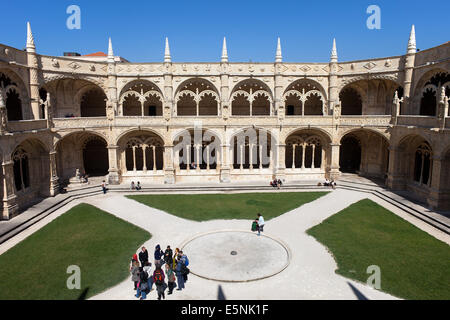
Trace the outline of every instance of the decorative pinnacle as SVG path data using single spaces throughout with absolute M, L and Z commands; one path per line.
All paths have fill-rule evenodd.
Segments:
M 110 37 L 109 39 L 108 52 L 108 62 L 114 62 L 114 54 L 112 45 L 112 41 Z
M 31 29 L 30 23 L 28 21 L 27 23 L 27 39 L 26 48 L 27 52 L 35 52 L 35 44 L 33 35 Z
M 168 62 L 169 63 L 171 62 L 171 58 L 169 44 L 168 38 L 166 36 L 165 43 L 165 49 L 164 62 Z
M 407 52 L 410 53 L 416 53 L 416 40 L 415 31 L 415 27 L 413 24 L 412 26 L 409 39 L 408 44 Z
M 279 36 L 278 38 L 277 47 L 275 61 L 277 63 L 281 63 L 282 61 L 282 57 L 281 42 Z
M 222 54 L 221 58 L 221 62 L 224 63 L 228 63 L 228 57 L 227 50 L 226 39 L 224 36 L 223 43 Z
M 335 37 L 333 40 L 333 44 L 331 53 L 331 57 L 330 61 L 333 62 L 338 62 L 338 56 L 337 51 L 336 40 Z

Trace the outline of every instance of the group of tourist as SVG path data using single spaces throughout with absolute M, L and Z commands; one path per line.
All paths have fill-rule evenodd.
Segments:
M 138 181 L 136 185 L 133 180 L 131 183 L 130 189 L 133 190 L 138 190 L 138 191 L 142 189 L 140 182 Z
M 174 289 L 180 291 L 185 288 L 185 284 L 188 279 L 189 269 L 188 270 L 189 261 L 187 256 L 180 249 L 176 248 L 174 253 L 169 245 L 163 252 L 159 244 L 155 247 L 154 256 L 154 262 L 155 270 L 151 273 L 152 265 L 149 261 L 148 251 L 143 246 L 138 255 L 134 254 L 131 262 L 130 271 L 136 292 L 135 297 L 141 300 L 145 300 L 150 292 L 154 290 L 152 285 L 155 285 L 158 295 L 158 300 L 165 299 L 165 292 L 168 287 L 168 295 L 172 294 Z
M 279 179 L 275 179 L 272 181 L 270 181 L 270 185 L 274 188 L 281 189 L 282 183 L 283 182 Z
M 318 186 L 322 186 L 331 187 L 334 189 L 336 189 L 336 185 L 337 185 L 335 181 L 333 180 L 335 179 L 330 180 L 326 179 L 324 183 L 321 183 L 319 182 Z

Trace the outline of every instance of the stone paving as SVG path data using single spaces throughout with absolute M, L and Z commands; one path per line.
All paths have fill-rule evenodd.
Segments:
M 176 291 L 167 299 L 216 299 L 220 288 L 226 299 L 248 299 L 252 300 L 263 299 L 273 300 L 280 299 L 286 300 L 317 299 L 357 299 L 356 290 L 368 299 L 398 299 L 390 295 L 374 289 L 364 284 L 353 281 L 336 274 L 336 262 L 326 248 L 310 236 L 305 231 L 361 199 L 368 198 L 384 206 L 396 214 L 439 239 L 450 244 L 450 236 L 411 216 L 375 196 L 351 190 L 338 189 L 325 196 L 266 222 L 265 235 L 281 240 L 290 252 L 290 263 L 284 270 L 273 276 L 261 280 L 237 283 L 210 280 L 190 274 L 185 291 Z M 112 193 L 76 200 L 58 210 L 0 246 L 0 254 L 80 202 L 88 203 L 149 231 L 152 235 L 151 239 L 144 244 L 152 255 L 153 249 L 159 243 L 163 249 L 170 244 L 172 248 L 181 247 L 191 239 L 204 234 L 226 230 L 243 231 L 247 232 L 252 222 L 245 220 L 217 220 L 205 222 L 198 222 L 186 220 L 149 207 L 124 197 L 124 193 Z M 92 298 L 110 300 L 135 300 L 131 276 L 121 283 Z M 195 258 L 197 252 L 184 251 L 189 256 Z M 152 290 L 148 299 L 156 299 L 156 293 Z

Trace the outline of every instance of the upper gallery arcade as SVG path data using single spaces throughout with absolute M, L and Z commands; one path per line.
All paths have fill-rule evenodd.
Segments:
M 263 181 L 276 177 L 289 181 L 337 178 L 344 172 L 383 178 L 389 188 L 409 191 L 418 198 L 425 199 L 434 208 L 450 208 L 450 120 L 448 106 L 450 94 L 450 42 L 422 51 L 417 51 L 414 26 L 411 30 L 405 54 L 393 57 L 343 62 L 339 62 L 336 41 L 332 43 L 330 61 L 322 63 L 284 63 L 280 38 L 277 44 L 273 63 L 229 62 L 225 37 L 219 62 L 190 63 L 173 62 L 167 38 L 162 63 L 131 63 L 114 55 L 111 38 L 106 57 L 57 57 L 38 54 L 31 26 L 27 24 L 26 50 L 20 50 L 0 43 L 0 143 L 2 213 L 6 220 L 38 198 L 57 194 L 61 186 L 73 181 L 77 170 L 93 176 L 105 176 L 111 184 L 139 180 L 144 183 Z M 184 141 L 183 148 L 176 148 L 180 141 Z M 202 139 L 194 139 L 198 130 Z

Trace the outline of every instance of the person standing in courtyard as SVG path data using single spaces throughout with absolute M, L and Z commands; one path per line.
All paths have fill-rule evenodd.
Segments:
M 260 233 L 263 232 L 264 232 L 264 228 L 265 222 L 263 217 L 259 212 L 258 214 L 258 236 L 260 236 Z
M 140 297 L 140 300 L 145 300 L 148 293 L 150 292 L 148 282 L 148 275 L 144 270 L 142 266 L 139 270 L 140 271 L 139 276 L 139 282 L 137 288 L 137 292 L 135 296 L 138 298 Z
M 162 259 L 164 255 L 164 253 L 161 249 L 160 245 L 158 244 L 155 248 L 154 256 L 155 262 L 155 267 L 158 267 L 159 264 L 160 268 L 163 264 L 163 260 Z
M 162 271 L 161 266 L 157 265 L 156 264 L 156 268 L 153 274 L 153 281 L 157 288 L 158 298 L 158 300 L 161 300 L 161 296 L 164 300 L 165 299 L 165 295 L 164 292 L 166 288 L 165 277 L 163 270 Z
M 175 290 L 180 291 L 185 288 L 184 282 L 183 269 L 183 264 L 181 258 L 181 256 L 177 259 L 177 263 L 175 271 L 176 276 L 177 280 L 178 288 Z
M 101 185 L 103 193 L 104 194 L 106 194 L 107 191 L 106 186 L 106 182 L 104 179 Z
M 147 274 L 148 280 L 148 284 L 149 292 L 153 291 L 152 290 L 153 283 L 153 279 L 151 271 L 151 264 L 150 262 L 146 262 L 144 268 L 143 266 L 143 271 Z
M 141 266 L 144 267 L 144 266 L 148 260 L 148 252 L 145 247 L 142 247 L 142 249 L 140 253 L 139 254 L 139 261 L 141 262 Z
M 171 246 L 167 246 L 167 248 L 164 253 L 164 260 L 166 264 L 170 264 L 172 267 L 173 261 L 172 261 L 173 259 L 173 252 L 171 248 L 169 247 Z
M 134 290 L 137 290 L 137 286 L 140 279 L 139 274 L 139 263 L 137 260 L 133 260 L 130 272 L 131 272 L 132 277 L 131 281 L 132 280 L 134 284 Z
M 171 295 L 173 292 L 173 290 L 176 286 L 176 279 L 175 274 L 172 268 L 172 264 L 166 263 L 165 267 L 166 269 L 166 273 L 168 280 L 168 286 L 169 292 L 168 290 L 168 295 Z

